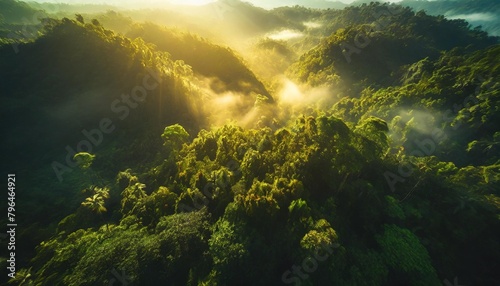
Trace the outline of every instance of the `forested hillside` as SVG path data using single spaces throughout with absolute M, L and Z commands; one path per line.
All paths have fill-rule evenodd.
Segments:
M 311 7 L 291 6 L 267 10 L 245 2 L 219 1 L 204 5 L 129 10 L 112 6 L 29 3 L 10 0 L 0 3 L 0 122 L 3 174 L 16 174 L 15 203 L 4 204 L 4 213 L 16 210 L 16 249 L 11 250 L 3 237 L 0 265 L 8 271 L 0 280 L 5 285 L 448 285 L 500 285 L 500 39 L 463 20 L 431 15 L 419 9 L 392 4 L 356 4 L 340 9 L 316 9 L 328 4 L 318 0 Z M 479 12 L 471 1 L 442 1 L 443 11 Z M 421 1 L 404 1 L 403 5 L 439 5 Z M 12 267 L 12 251 L 17 259 Z M 6 215 L 0 221 L 7 226 Z
M 459 2 L 455 1 L 425 1 L 403 0 L 400 4 L 411 7 L 417 11 L 424 10 L 432 15 L 445 15 L 454 19 L 464 19 L 474 26 L 480 26 L 488 31 L 493 35 L 500 36 L 500 20 L 499 16 L 500 8 L 500 2 L 492 0 L 460 0 Z
M 245 94 L 256 93 L 264 95 L 271 98 L 268 92 L 255 76 L 231 50 L 214 44 L 195 35 L 183 33 L 165 29 L 153 24 L 136 25 L 126 35 L 131 38 L 139 38 L 143 39 L 147 42 L 155 44 L 159 50 L 168 52 L 174 60 L 181 60 L 192 67 L 193 71 L 212 80 L 211 85 L 217 92 L 221 93 L 228 91 L 244 92 Z

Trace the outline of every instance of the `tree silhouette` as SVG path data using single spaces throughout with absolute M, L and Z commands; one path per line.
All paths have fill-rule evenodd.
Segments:
M 76 18 L 76 19 L 79 23 L 84 24 L 84 19 L 82 15 L 80 14 L 75 14 Z

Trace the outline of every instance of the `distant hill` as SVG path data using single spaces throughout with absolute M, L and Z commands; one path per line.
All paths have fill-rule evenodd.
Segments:
M 162 144 L 159 135 L 165 126 L 174 122 L 181 122 L 195 130 L 204 125 L 204 117 L 200 107 L 195 111 L 192 103 L 197 102 L 201 95 L 197 90 L 189 86 L 189 81 L 193 87 L 195 83 L 189 67 L 180 62 L 173 62 L 168 54 L 156 51 L 141 40 L 131 40 L 105 29 L 97 23 L 83 24 L 75 20 L 63 19 L 46 22 L 44 35 L 32 43 L 20 44 L 17 55 L 10 45 L 0 45 L 0 98 L 4 104 L 0 108 L 0 129 L 3 135 L 1 139 L 4 155 L 0 168 L 4 171 L 19 170 L 19 175 L 26 178 L 19 187 L 37 186 L 36 178 L 44 177 L 44 188 L 35 188 L 20 197 L 21 203 L 31 214 L 48 213 L 45 208 L 58 209 L 47 216 L 47 221 L 64 213 L 67 206 L 55 207 L 57 200 L 50 203 L 31 206 L 30 202 L 36 201 L 45 195 L 46 188 L 50 188 L 54 194 L 68 199 L 67 205 L 79 190 L 79 184 L 71 180 L 79 171 L 58 168 L 62 173 L 60 178 L 52 162 L 59 162 L 65 165 L 73 157 L 66 147 L 75 151 L 88 149 L 89 143 L 92 151 L 104 160 L 95 163 L 96 168 L 114 176 L 118 169 L 112 166 L 119 162 L 127 161 L 131 158 L 138 158 L 144 166 L 154 161 L 154 153 Z M 113 132 L 98 134 L 102 120 Z M 88 139 L 85 132 L 91 132 L 95 139 Z M 23 129 L 23 136 L 15 135 Z M 110 148 L 121 152 L 109 152 Z
M 168 52 L 171 56 L 173 60 L 181 60 L 193 67 L 194 72 L 205 77 L 214 79 L 211 86 L 218 92 L 231 91 L 238 92 L 242 92 L 246 94 L 254 93 L 261 94 L 272 100 L 271 96 L 264 86 L 255 76 L 235 53 L 231 49 L 216 45 L 196 35 L 175 31 L 171 29 L 163 28 L 153 24 L 148 23 L 134 26 L 132 30 L 126 34 L 128 37 L 135 38 L 139 37 L 150 43 L 154 44 L 162 51 Z
M 480 96 L 489 102 L 497 102 L 498 98 L 486 87 L 496 84 L 493 79 L 498 78 L 498 39 L 479 29 L 472 29 L 465 20 L 449 20 L 442 16 L 431 16 L 422 11 L 415 12 L 410 8 L 398 8 L 394 10 L 386 4 L 372 3 L 372 4 L 346 8 L 335 21 L 342 23 L 339 19 L 351 19 L 350 23 L 320 41 L 319 45 L 302 55 L 298 61 L 290 66 L 287 73 L 291 78 L 310 85 L 329 86 L 341 101 L 331 109 L 338 115 L 348 121 L 355 123 L 375 114 L 390 122 L 399 122 L 393 134 L 394 146 L 403 146 L 409 154 L 418 149 L 414 142 L 432 130 L 441 130 L 453 138 L 453 144 L 442 144 L 432 154 L 459 164 L 495 164 L 499 157 L 491 158 L 485 150 L 496 150 L 497 130 L 493 123 L 497 118 L 494 112 L 487 108 L 484 101 L 466 109 L 461 102 L 468 96 Z M 457 101 L 461 103 L 451 119 L 443 120 L 438 116 L 432 119 L 432 124 L 418 110 L 431 110 L 435 113 L 444 112 Z M 362 22 L 363 15 L 385 15 L 378 18 Z M 476 111 L 473 119 L 464 116 L 473 110 L 481 110 L 482 120 Z M 454 130 L 453 124 L 460 124 L 460 132 Z M 467 124 L 455 123 L 467 119 Z M 476 92 L 485 89 L 481 95 Z M 482 147 L 485 153 L 478 152 Z M 463 154 L 467 149 L 469 155 Z
M 19 41 L 29 41 L 38 36 L 38 33 L 41 28 L 40 19 L 44 18 L 48 15 L 42 10 L 33 8 L 25 2 L 13 0 L 4 0 L 0 2 L 0 41 L 8 43 Z
M 253 3 L 259 7 L 263 7 L 268 9 L 277 8 L 276 6 L 282 7 L 287 6 L 302 6 L 311 8 L 326 9 L 330 8 L 333 9 L 342 9 L 349 5 L 339 1 L 314 0 L 310 1 L 306 0 L 291 0 L 279 1 L 279 4 L 275 4 L 274 2 L 265 1 L 261 0 L 254 0 Z
M 340 27 L 327 38 L 322 40 L 321 44 L 303 55 L 289 70 L 290 75 L 302 81 L 306 81 L 313 84 L 328 83 L 334 84 L 335 80 L 326 80 L 329 78 L 359 83 L 366 81 L 365 84 L 386 85 L 392 83 L 391 75 L 398 72 L 401 66 L 412 63 L 426 57 L 437 58 L 441 51 L 448 50 L 457 47 L 466 47 L 470 50 L 476 50 L 497 43 L 498 39 L 490 37 L 483 31 L 469 29 L 467 22 L 460 20 L 448 20 L 442 16 L 436 17 L 428 15 L 424 12 L 415 12 L 409 8 L 403 8 L 386 4 L 372 3 L 372 4 L 346 8 L 340 12 L 340 17 L 336 19 L 337 23 L 344 23 L 344 27 Z M 344 22 L 338 19 L 346 19 Z
M 483 30 L 484 30 L 495 36 L 500 36 L 500 2 L 493 0 L 477 0 L 445 1 L 426 1 L 404 0 L 399 4 L 413 8 L 416 11 L 424 10 L 431 15 L 444 15 L 452 19 L 458 18 L 467 20 L 472 26 L 481 26 Z
M 0 23 L 9 24 L 25 24 L 37 20 L 36 16 L 40 11 L 40 9 L 35 9 L 31 7 L 28 3 L 20 1 L 14 0 L 2 0 L 0 3 Z M 44 15 L 43 14 L 38 15 Z

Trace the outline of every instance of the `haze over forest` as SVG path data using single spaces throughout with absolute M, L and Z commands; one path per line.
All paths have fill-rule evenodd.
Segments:
M 0 221 L 9 230 L 0 237 L 1 285 L 420 285 L 500 285 L 500 2 L 493 0 L 462 0 L 381 2 L 373 1 L 155 1 L 0 1 L 0 125 L 2 153 L 0 168 L 7 181 Z

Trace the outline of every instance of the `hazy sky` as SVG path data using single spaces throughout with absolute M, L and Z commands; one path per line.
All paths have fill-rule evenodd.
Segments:
M 168 3 L 188 5 L 201 5 L 206 4 L 211 2 L 215 2 L 215 0 L 34 0 L 37 2 L 45 2 L 58 3 L 62 2 L 69 3 L 84 3 L 107 4 L 120 6 L 121 5 L 148 6 L 148 4 L 153 4 L 156 6 L 162 3 Z M 247 1 L 257 6 L 267 8 L 291 5 L 298 3 L 305 6 L 303 3 L 307 3 L 309 1 L 285 0 L 251 0 Z M 356 0 L 339 0 L 335 1 L 327 0 L 313 0 L 309 2 L 336 2 L 351 3 Z M 398 2 L 401 0 L 385 0 L 388 2 Z

